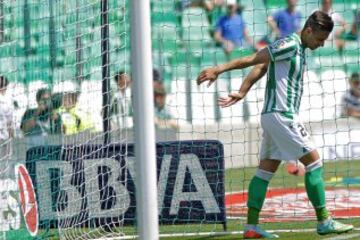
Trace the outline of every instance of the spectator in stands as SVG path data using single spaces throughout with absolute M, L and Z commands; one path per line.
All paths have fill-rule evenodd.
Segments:
M 157 128 L 167 128 L 178 129 L 178 125 L 166 103 L 166 92 L 163 83 L 160 81 L 154 81 L 154 94 L 155 116 L 155 124 Z
M 356 11 L 355 9 L 355 16 L 354 21 L 351 27 L 351 33 L 354 37 L 355 35 L 355 39 L 359 39 L 360 41 L 360 31 L 359 33 L 360 25 L 360 9 L 359 7 Z
M 162 82 L 162 80 L 163 82 L 162 77 L 159 71 L 158 70 L 154 68 L 153 71 L 153 79 L 154 83 L 156 81 Z
M 360 78 L 358 73 L 353 73 L 350 78 L 349 81 L 350 88 L 345 94 L 343 97 L 342 101 L 343 111 L 343 115 L 348 116 L 356 117 L 360 119 Z
M 53 110 L 55 110 L 55 111 L 59 109 L 62 105 L 62 100 L 63 94 L 61 93 L 53 93 L 51 99 Z
M 268 17 L 268 23 L 274 34 L 276 39 L 282 38 L 295 32 L 300 32 L 301 28 L 301 18 L 302 16 L 300 12 L 296 10 L 297 0 L 287 0 L 287 7 L 288 8 L 277 11 L 272 15 Z
M 249 36 L 247 32 L 246 25 L 242 15 L 238 14 L 238 5 L 236 0 L 227 0 L 227 15 L 221 16 L 217 22 L 214 37 L 217 42 L 222 45 L 226 54 L 230 53 L 236 48 L 246 47 L 245 41 L 251 46 L 253 47 L 253 43 Z
M 117 86 L 117 91 L 114 95 L 112 101 L 110 110 L 111 114 L 111 124 L 113 130 L 117 130 L 126 128 L 130 127 L 127 120 L 129 116 L 132 116 L 131 92 L 131 78 L 125 71 L 121 71 L 114 75 L 114 80 Z
M 215 8 L 219 6 L 222 6 L 225 0 L 181 0 L 180 4 L 181 4 L 180 8 L 182 10 L 189 7 L 200 7 L 207 11 L 207 12 L 211 12 Z
M 162 75 L 159 70 L 158 70 L 155 68 L 153 68 L 153 80 L 154 88 L 158 87 L 156 86 L 162 86 L 160 87 L 164 86 L 165 88 L 165 93 L 166 91 L 166 87 L 164 83 L 164 81 Z
M 62 105 L 56 112 L 60 115 L 62 124 L 62 130 L 65 135 L 71 135 L 79 133 L 85 131 L 85 130 L 94 131 L 95 127 L 94 123 L 90 114 L 86 111 L 82 110 L 78 103 L 79 92 L 75 84 L 68 89 L 64 89 L 62 99 Z
M 347 24 L 343 18 L 340 14 L 340 13 L 333 11 L 332 6 L 332 0 L 322 0 L 322 4 L 320 9 L 319 10 L 324 12 L 331 16 L 333 21 L 335 25 L 334 26 L 335 28 L 333 32 L 331 32 L 327 41 L 331 42 L 335 40 L 335 45 L 336 43 L 337 48 L 341 53 L 343 49 L 345 44 L 345 43 L 344 39 L 341 39 L 341 35 L 345 32 L 347 25 Z
M 40 136 L 46 136 L 50 134 L 61 134 L 61 119 L 59 115 L 53 111 L 51 97 L 51 92 L 49 89 L 43 88 L 38 90 L 36 94 L 36 100 L 38 105 L 37 108 L 31 109 L 26 110 L 22 118 L 20 127 L 25 137 Z
M 359 40 L 360 42 L 360 36 L 359 32 L 360 26 L 360 8 L 356 9 L 354 9 L 354 19 L 351 25 L 350 30 L 350 31 L 342 35 L 342 38 L 348 41 L 354 41 Z
M 5 96 L 7 89 L 8 84 L 8 80 L 4 76 L 0 76 L 0 165 L 1 163 L 0 172 L 0 179 L 8 169 L 9 165 L 9 157 L 11 153 L 11 139 L 14 133 L 13 125 L 13 114 L 14 110 L 12 106 L 11 101 Z

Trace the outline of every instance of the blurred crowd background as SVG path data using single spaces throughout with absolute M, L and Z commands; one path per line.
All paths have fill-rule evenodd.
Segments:
M 229 109 L 219 109 L 215 101 L 219 96 L 238 89 L 247 70 L 234 72 L 224 75 L 213 87 L 206 89 L 196 86 L 195 79 L 201 69 L 253 53 L 279 38 L 300 31 L 305 20 L 314 11 L 319 9 L 331 15 L 335 23 L 335 28 L 324 48 L 308 53 L 305 80 L 305 92 L 302 108 L 302 114 L 306 121 L 318 121 L 347 116 L 360 117 L 359 55 L 360 37 L 360 9 L 358 0 L 321 0 L 317 1 L 291 0 L 152 0 L 151 5 L 155 122 L 157 127 L 180 131 L 182 126 L 215 124 L 220 122 L 229 123 L 256 122 L 262 107 L 263 96 L 266 80 L 260 81 L 244 102 Z M 99 2 L 90 0 L 60 1 L 23 0 L 0 3 L 0 47 L 1 74 L 0 83 L 1 90 L 0 99 L 2 106 L 9 106 L 1 109 L 1 124 L 10 130 L 1 134 L 4 141 L 11 135 L 18 138 L 51 135 L 51 134 L 72 135 L 85 131 L 98 133 L 103 131 L 103 123 L 101 52 L 101 11 Z M 111 132 L 132 128 L 131 78 L 129 1 L 109 1 L 110 76 L 111 80 L 110 103 Z

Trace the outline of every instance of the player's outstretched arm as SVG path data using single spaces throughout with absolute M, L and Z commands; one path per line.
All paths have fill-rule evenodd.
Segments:
M 255 83 L 264 76 L 267 71 L 268 65 L 267 63 L 262 63 L 264 64 L 259 64 L 254 67 L 246 77 L 241 85 L 239 92 L 229 94 L 228 97 L 219 97 L 218 102 L 219 106 L 223 107 L 227 107 L 231 106 L 244 98 L 253 85 Z
M 201 72 L 198 77 L 197 80 L 198 85 L 199 85 L 204 82 L 209 81 L 208 86 L 210 86 L 213 82 L 217 80 L 218 76 L 223 73 L 234 69 L 242 69 L 247 67 L 265 63 L 266 65 L 270 60 L 270 55 L 267 48 L 263 48 L 263 49 L 252 55 L 237 59 L 228 62 L 220 65 L 209 68 L 206 69 Z

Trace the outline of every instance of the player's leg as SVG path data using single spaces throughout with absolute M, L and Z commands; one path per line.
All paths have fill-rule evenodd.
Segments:
M 353 229 L 352 225 L 343 224 L 332 219 L 326 207 L 325 192 L 325 187 L 323 179 L 323 165 L 318 153 L 317 150 L 313 150 L 299 159 L 304 165 L 306 169 L 305 180 L 305 186 L 307 193 L 309 199 L 313 206 L 315 210 L 318 222 L 317 231 L 319 234 L 340 233 L 347 232 Z
M 248 200 L 247 204 L 248 206 L 248 210 L 247 223 L 254 225 L 258 224 L 259 214 L 263 205 L 265 198 L 268 186 L 271 179 L 278 168 L 281 161 L 269 159 L 261 160 L 258 168 L 255 175 L 250 182 L 248 192 Z
M 277 146 L 271 136 L 271 132 L 269 132 L 270 127 L 272 124 L 269 120 L 269 115 L 262 115 L 261 120 L 261 124 L 263 128 L 263 138 L 261 143 L 260 152 L 260 162 L 259 166 L 255 175 L 250 182 L 248 190 L 248 200 L 247 204 L 248 208 L 247 218 L 247 222 L 244 233 L 244 238 L 274 238 L 278 236 L 266 232 L 262 230 L 258 227 L 259 219 L 259 215 L 263 205 L 265 198 L 268 186 L 271 179 L 278 168 L 281 162 L 276 159 L 280 159 L 280 152 Z
M 263 115 L 262 118 L 266 121 L 262 121 L 263 127 L 267 129 L 267 134 L 270 135 L 271 139 L 280 152 L 280 157 L 274 159 L 281 159 L 286 161 L 298 159 L 303 163 L 306 169 L 305 180 L 306 189 L 308 196 L 316 211 L 319 222 L 318 229 L 317 228 L 319 234 L 335 233 L 341 233 L 351 230 L 354 226 L 342 224 L 331 219 L 325 205 L 325 192 L 324 183 L 322 175 L 322 162 L 317 151 L 315 146 L 305 128 L 296 115 L 290 118 L 277 113 Z
M 322 162 L 317 151 L 315 146 L 311 140 L 310 136 L 301 122 L 300 122 L 295 115 L 294 118 L 287 118 L 284 116 L 275 113 L 268 116 L 269 127 L 273 141 L 281 153 L 282 160 L 289 161 L 299 159 L 306 169 L 305 180 L 307 193 L 309 198 L 316 210 L 319 221 L 321 221 L 328 218 L 328 213 L 325 207 L 325 199 L 324 184 L 322 178 Z
M 271 179 L 278 168 L 281 162 L 278 160 L 268 159 L 260 160 L 260 164 L 257 170 L 255 175 L 252 179 L 249 185 L 248 194 L 248 200 L 247 204 L 248 208 L 247 219 L 247 225 L 245 226 L 244 237 L 248 239 L 257 238 L 277 238 L 278 236 L 274 234 L 271 234 L 261 229 L 258 225 L 260 212 L 262 208 L 265 198 L 268 186 Z
M 305 178 L 305 186 L 307 193 L 309 199 L 315 209 L 318 221 L 324 221 L 329 217 L 329 213 L 326 208 L 325 195 L 325 187 L 322 175 L 323 173 L 322 162 L 317 151 L 318 150 L 314 150 L 299 159 L 304 165 L 306 169 Z

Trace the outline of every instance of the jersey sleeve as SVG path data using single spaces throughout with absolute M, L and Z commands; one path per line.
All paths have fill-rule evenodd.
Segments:
M 289 37 L 285 37 L 287 38 L 280 39 L 274 42 L 267 47 L 272 61 L 279 61 L 286 60 L 292 57 L 296 54 L 297 50 L 297 42 Z

